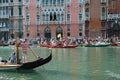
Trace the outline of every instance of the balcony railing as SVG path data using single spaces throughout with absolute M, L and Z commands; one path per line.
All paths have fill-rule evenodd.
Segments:
M 0 18 L 9 18 L 9 15 L 0 15 Z
M 42 4 L 42 7 L 46 7 L 53 6 L 64 6 L 64 2 L 63 4 Z
M 0 27 L 0 31 L 9 31 L 9 28 L 4 27 Z
M 120 14 L 108 14 L 107 19 L 109 20 L 113 20 L 120 19 Z
M 9 3 L 0 3 L 1 8 L 2 7 L 5 6 L 9 6 Z
M 16 2 L 12 3 L 9 3 L 9 6 L 23 6 L 24 5 L 23 2 Z
M 42 25 L 43 24 L 64 24 L 66 22 L 62 21 L 43 21 L 39 23 Z

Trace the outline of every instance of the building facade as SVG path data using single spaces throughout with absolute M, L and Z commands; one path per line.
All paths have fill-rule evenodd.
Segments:
M 116 37 L 120 38 L 120 7 L 119 3 L 120 5 L 120 0 L 108 0 L 108 6 L 107 11 L 108 9 L 107 23 L 108 24 L 107 27 L 107 36 L 110 37 Z
M 21 39 L 23 36 L 23 5 L 24 7 L 23 2 L 25 0 L 0 0 L 0 40 L 4 40 L 8 41 L 6 40 L 15 38 L 15 35 L 20 37 Z M 16 31 L 17 33 L 20 35 L 16 35 Z
M 85 23 L 85 32 L 87 37 L 95 38 L 100 37 L 105 37 L 106 35 L 106 23 L 103 22 L 107 20 L 106 18 L 107 16 L 107 0 L 85 0 L 85 14 L 86 18 Z
M 105 38 L 109 38 L 113 36 L 118 36 L 120 39 L 120 28 L 119 30 L 120 26 L 119 28 L 120 21 L 119 23 L 120 15 L 120 8 L 118 7 L 120 7 L 119 3 L 120 5 L 120 0 L 85 0 L 85 18 L 86 16 L 85 25 L 85 33 L 87 37 L 96 38 L 101 37 Z
M 67 36 L 72 37 L 81 37 L 85 36 L 84 31 L 85 31 L 84 26 L 84 9 L 83 0 L 26 0 L 25 5 L 25 21 L 26 19 L 25 26 L 25 37 L 28 38 L 34 38 L 38 37 L 50 39 L 53 38 L 57 39 L 58 38 L 57 35 L 60 34 L 62 38 L 63 37 Z
M 119 6 L 120 0 L 26 0 L 25 3 L 25 17 L 25 32 L 24 36 L 27 38 L 34 38 L 39 37 L 51 39 L 49 38 L 56 38 L 57 40 L 57 36 L 59 33 L 63 37 L 67 36 L 72 37 L 83 38 L 84 36 L 92 38 L 96 38 L 100 37 L 107 38 L 112 36 L 115 35 L 119 36 L 119 29 L 113 30 L 112 28 L 113 25 L 118 27 L 120 14 L 120 4 Z

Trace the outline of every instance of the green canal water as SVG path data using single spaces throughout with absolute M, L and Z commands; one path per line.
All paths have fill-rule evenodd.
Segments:
M 96 47 L 92 48 L 88 47 L 77 47 L 79 48 L 69 49 L 52 49 L 53 55 L 52 61 L 45 65 L 37 68 L 33 70 L 27 71 L 22 71 L 18 72 L 14 71 L 0 71 L 0 80 L 120 80 L 120 47 Z M 37 47 L 32 47 L 32 50 L 38 55 L 45 58 L 46 57 L 49 55 L 49 49 L 45 48 Z M 10 54 L 11 53 L 13 48 L 11 47 L 0 47 L 0 56 L 1 56 L 7 59 Z M 34 59 L 30 50 L 29 53 L 30 60 Z M 20 52 L 21 54 L 21 50 L 20 48 Z

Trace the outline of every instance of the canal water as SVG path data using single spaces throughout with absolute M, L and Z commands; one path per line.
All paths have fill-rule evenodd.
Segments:
M 52 52 L 53 57 L 51 61 L 47 64 L 43 66 L 37 68 L 33 70 L 27 71 L 22 71 L 18 72 L 14 71 L 0 71 L 0 80 L 120 80 L 120 47 L 77 47 L 79 48 L 67 49 L 52 49 L 53 54 Z M 49 54 L 49 49 L 40 47 L 32 47 L 32 49 L 34 52 L 35 53 L 41 57 L 47 57 Z M 11 47 L 0 47 L 0 56 L 1 56 L 7 59 L 13 49 L 13 47 L 9 46 Z M 32 52 L 29 50 L 30 60 L 35 58 L 32 56 Z M 21 54 L 21 50 L 20 48 L 20 52 Z

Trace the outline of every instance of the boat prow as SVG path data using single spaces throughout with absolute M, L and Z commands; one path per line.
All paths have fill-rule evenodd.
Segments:
M 35 61 L 31 62 L 24 63 L 16 69 L 19 69 L 17 70 L 22 69 L 26 69 L 27 70 L 36 68 L 45 64 L 51 61 L 52 57 L 52 52 L 47 58 L 43 59 L 41 58 Z

